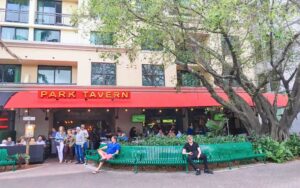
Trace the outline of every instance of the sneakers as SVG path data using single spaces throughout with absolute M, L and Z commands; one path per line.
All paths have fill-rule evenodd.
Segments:
M 208 169 L 206 169 L 205 168 L 204 173 L 210 174 L 213 174 L 213 171 Z
M 200 169 L 197 169 L 196 171 L 196 175 L 200 175 L 201 173 Z

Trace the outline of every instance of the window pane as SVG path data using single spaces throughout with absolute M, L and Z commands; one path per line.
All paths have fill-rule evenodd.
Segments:
M 6 20 L 7 21 L 19 22 L 26 23 L 28 22 L 28 16 L 29 4 L 29 0 L 7 0 Z
M 103 33 L 95 32 L 91 32 L 90 38 L 90 42 L 91 44 L 102 45 L 113 45 L 114 41 L 113 43 L 113 33 Z
M 3 27 L 2 26 L 1 39 L 14 40 L 15 32 L 15 28 Z
M 39 0 L 38 3 L 38 9 L 37 18 L 36 22 L 40 24 L 45 24 L 54 25 L 58 23 L 61 23 L 62 19 L 61 20 L 62 6 L 62 2 L 60 1 L 51 1 Z
M 178 81 L 179 85 L 184 86 L 194 87 L 201 86 L 201 82 L 200 81 L 196 76 L 196 75 L 193 74 L 186 71 L 181 71 L 179 72 L 178 73 Z
M 28 29 L 20 28 L 4 27 L 2 27 L 1 37 L 2 39 L 13 40 L 28 40 Z
M 38 83 L 50 84 L 54 84 L 54 69 L 52 67 L 49 67 L 45 68 L 39 68 L 38 73 Z
M 165 85 L 164 74 L 164 69 L 162 65 L 144 65 L 146 64 L 142 65 L 142 81 L 144 86 L 163 86 Z
M 17 28 L 16 30 L 16 34 L 15 39 L 18 40 L 28 40 L 28 29 L 23 29 Z
M 35 32 L 35 41 L 39 41 L 54 42 L 60 42 L 60 31 L 48 30 L 42 30 L 36 29 Z
M 0 82 L 8 82 L 13 83 L 20 82 L 20 66 L 18 65 L 0 65 Z
M 69 68 L 57 68 L 55 71 L 55 83 L 58 84 L 70 84 L 71 82 L 71 69 Z
M 115 64 L 109 63 L 92 63 L 92 75 L 91 79 L 92 85 L 116 85 L 116 68 Z

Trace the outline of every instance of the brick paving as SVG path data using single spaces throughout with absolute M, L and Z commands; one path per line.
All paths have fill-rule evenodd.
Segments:
M 300 159 L 282 164 L 276 164 L 272 163 L 264 164 L 252 164 L 233 169 L 234 170 L 222 169 L 216 170 L 214 175 L 201 174 L 200 176 L 195 176 L 193 172 L 187 174 L 182 171 L 174 172 L 143 172 L 135 174 L 131 171 L 107 169 L 95 175 L 90 172 L 95 168 L 91 165 L 86 166 L 73 164 L 58 164 L 57 162 L 51 161 L 31 169 L 21 170 L 14 172 L 6 172 L 0 173 L 0 188 L 31 188 L 35 187 L 48 188 L 67 188 L 65 187 L 76 188 L 111 187 L 132 188 L 136 187 L 143 188 L 162 188 L 167 187 L 176 188 L 180 187 L 187 188 L 191 187 L 196 188 L 200 187 L 211 188 L 245 188 L 300 188 Z

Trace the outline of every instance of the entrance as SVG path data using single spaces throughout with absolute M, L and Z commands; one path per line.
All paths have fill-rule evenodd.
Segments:
M 100 135 L 100 131 L 105 129 L 111 132 L 114 131 L 115 120 L 114 115 L 114 110 L 110 109 L 59 109 L 54 112 L 53 121 L 54 119 L 53 126 L 54 128 L 58 129 L 59 126 L 63 126 L 66 130 L 69 129 L 74 129 L 82 124 L 85 124 L 86 129 L 91 133 L 96 133 L 94 134 Z

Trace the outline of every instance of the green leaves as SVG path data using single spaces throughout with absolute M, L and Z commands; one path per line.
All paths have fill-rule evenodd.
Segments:
M 266 136 L 258 138 L 255 139 L 253 143 L 254 147 L 258 153 L 266 153 L 268 159 L 277 163 L 281 163 L 290 160 L 294 159 L 296 157 L 300 156 L 300 138 L 296 135 L 291 135 L 291 136 L 287 141 L 281 142 L 276 141 L 271 138 Z

